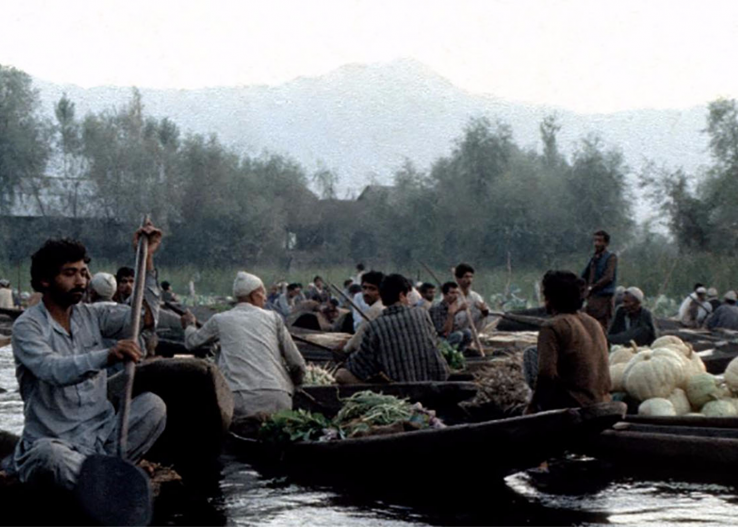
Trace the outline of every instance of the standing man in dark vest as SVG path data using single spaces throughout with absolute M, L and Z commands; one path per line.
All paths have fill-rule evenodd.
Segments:
M 586 296 L 587 300 L 586 313 L 596 319 L 602 326 L 606 335 L 613 315 L 613 307 L 617 276 L 617 255 L 608 251 L 610 236 L 607 232 L 601 230 L 594 233 L 594 244 L 595 252 L 581 275 L 587 285 Z

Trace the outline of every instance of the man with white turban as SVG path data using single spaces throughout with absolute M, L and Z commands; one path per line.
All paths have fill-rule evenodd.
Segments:
M 612 323 L 608 332 L 608 343 L 613 344 L 627 344 L 632 340 L 639 346 L 649 346 L 658 336 L 651 312 L 642 305 L 644 300 L 644 294 L 638 287 L 629 287 L 624 291 L 622 304 L 617 309 Z
M 234 395 L 234 418 L 247 417 L 259 413 L 273 413 L 280 410 L 292 408 L 292 397 L 296 385 L 301 384 L 305 373 L 305 362 L 294 343 L 282 319 L 278 313 L 264 309 L 267 295 L 261 279 L 250 273 L 238 272 L 233 285 L 233 295 L 237 300 L 237 305 L 228 311 L 214 315 L 199 330 L 195 328 L 196 318 L 189 312 L 182 316 L 182 324 L 185 329 L 185 346 L 190 350 L 215 341 L 220 341 L 220 349 L 216 355 L 216 360 Z
M 117 282 L 114 276 L 108 273 L 102 272 L 98 272 L 91 278 L 89 289 L 90 303 L 109 302 L 114 304 L 113 297 L 117 290 Z

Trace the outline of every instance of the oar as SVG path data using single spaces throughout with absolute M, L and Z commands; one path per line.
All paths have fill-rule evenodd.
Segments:
M 470 329 L 479 354 L 482 357 L 486 356 L 474 322 L 468 302 L 465 302 L 465 310 L 469 324 Z M 423 262 L 419 262 L 422 267 L 426 270 L 437 283 L 440 289 L 442 288 L 442 284 L 438 278 L 432 270 Z
M 95 522 L 104 525 L 148 525 L 152 515 L 152 496 L 149 478 L 144 471 L 126 459 L 128 431 L 128 421 L 135 370 L 135 362 L 128 360 L 125 365 L 126 382 L 123 391 L 119 416 L 118 456 L 94 455 L 87 457 L 83 463 L 75 493 L 80 501 L 83 509 Z M 131 308 L 131 316 L 132 338 L 137 340 L 140 333 L 141 316 L 148 249 L 148 236 L 142 233 L 139 239 L 137 249 L 135 283 Z M 143 222 L 145 226 L 148 222 L 148 215 Z
M 504 312 L 490 311 L 490 316 L 496 316 L 510 320 L 516 322 L 534 327 L 540 328 L 545 322 L 545 320 L 539 317 L 528 316 L 524 315 L 518 315 Z

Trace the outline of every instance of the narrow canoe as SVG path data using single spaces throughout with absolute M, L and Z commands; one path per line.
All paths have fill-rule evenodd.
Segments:
M 607 403 L 586 408 L 555 410 L 532 415 L 482 423 L 451 426 L 441 429 L 431 429 L 325 442 L 299 442 L 280 447 L 240 436 L 236 430 L 231 432 L 231 448 L 259 469 L 268 473 L 285 473 L 314 482 L 344 486 L 358 486 L 368 491 L 393 489 L 397 491 L 432 491 L 452 485 L 456 487 L 475 486 L 482 476 L 485 481 L 499 479 L 516 471 L 532 467 L 611 426 L 625 415 L 625 405 L 621 403 Z

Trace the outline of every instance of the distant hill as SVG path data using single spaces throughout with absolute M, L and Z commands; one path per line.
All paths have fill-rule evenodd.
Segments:
M 324 165 L 340 175 L 342 192 L 357 192 L 369 182 L 387 183 L 406 157 L 425 170 L 437 158 L 448 153 L 470 117 L 484 115 L 510 124 L 517 144 L 540 150 L 538 124 L 547 115 L 556 111 L 563 127 L 558 141 L 565 153 L 573 152 L 574 143 L 589 133 L 599 133 L 606 145 L 621 148 L 630 167 L 638 168 L 645 158 L 693 172 L 708 161 L 707 140 L 701 130 L 705 127 L 706 107 L 700 106 L 682 110 L 638 110 L 606 114 L 580 114 L 556 108 L 519 103 L 464 91 L 422 64 L 412 60 L 398 60 L 389 63 L 345 66 L 321 77 L 299 78 L 279 86 L 218 87 L 193 90 L 157 90 L 141 88 L 147 113 L 159 117 L 170 117 L 185 131 L 217 134 L 221 140 L 242 152 L 253 155 L 266 151 L 289 154 L 311 172 Z M 52 107 L 65 91 L 76 104 L 79 115 L 125 104 L 131 94 L 130 88 L 104 87 L 85 89 L 71 85 L 61 85 L 34 79 L 45 107 L 52 115 Z

